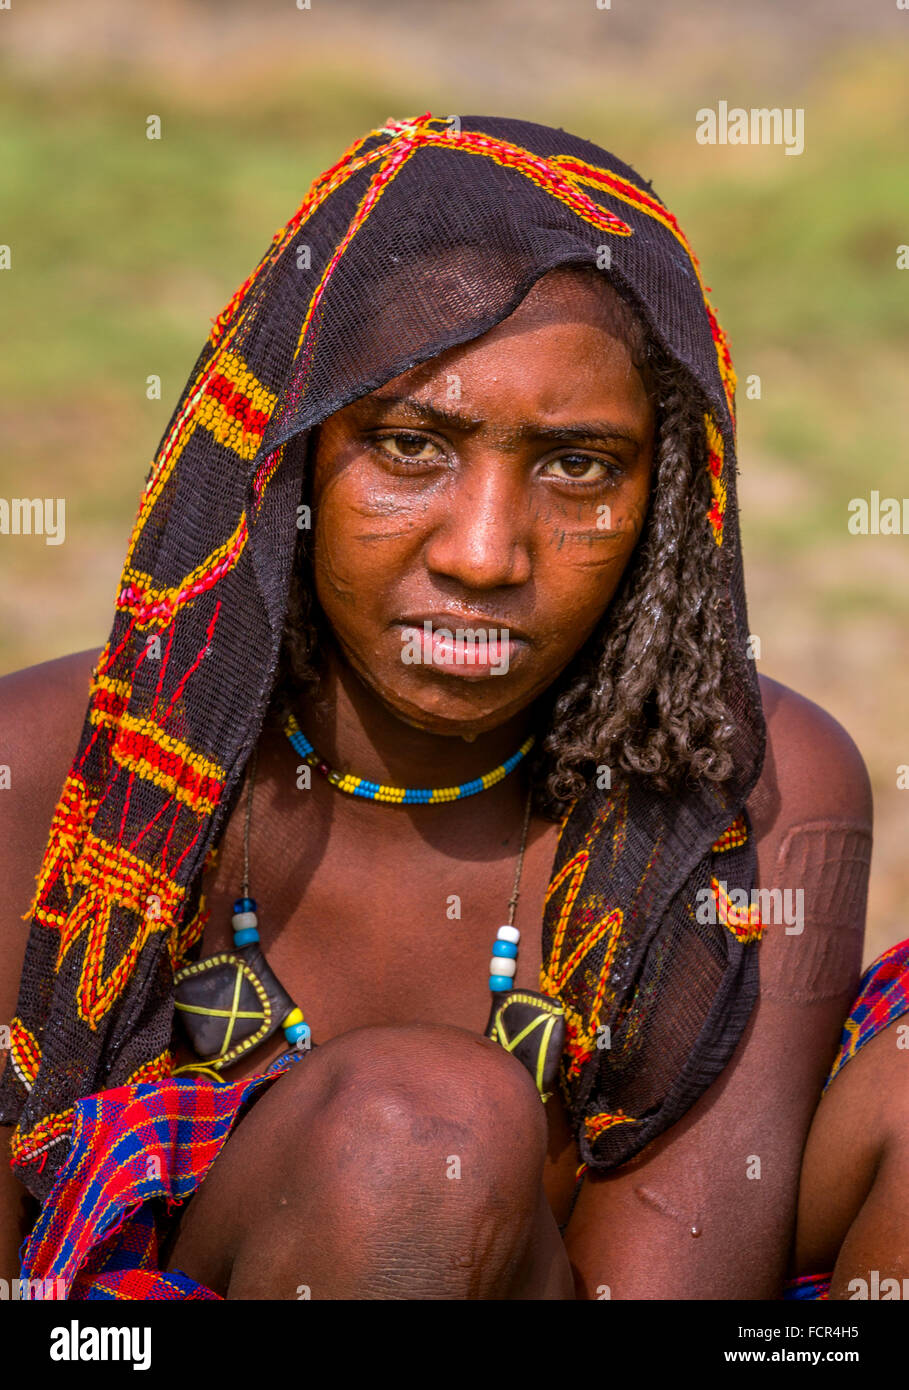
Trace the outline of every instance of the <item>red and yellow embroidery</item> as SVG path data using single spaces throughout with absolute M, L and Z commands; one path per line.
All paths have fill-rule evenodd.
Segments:
M 19 1018 L 15 1017 L 12 1021 L 10 1029 L 10 1062 L 17 1076 L 26 1089 L 30 1091 L 38 1074 L 41 1058 L 41 1049 L 36 1037 L 27 1029 Z
M 134 614 L 141 626 L 151 623 L 170 623 L 178 610 L 217 584 L 229 570 L 236 565 L 249 539 L 245 512 L 231 536 L 177 585 L 167 588 L 155 588 L 143 573 L 128 567 L 124 569 L 116 602 L 118 608 Z
M 718 368 L 731 415 L 734 411 L 734 398 L 736 378 L 726 337 L 718 322 L 707 297 L 709 292 L 703 281 L 699 262 L 673 214 L 651 194 L 611 171 L 587 164 L 570 155 L 554 155 L 549 162 L 564 170 L 573 183 L 597 187 L 652 217 L 673 234 L 683 248 L 695 271 L 709 319 L 717 355 Z
M 743 945 L 759 941 L 765 928 L 760 917 L 759 904 L 752 902 L 747 906 L 736 906 L 731 900 L 724 887 L 716 878 L 711 878 L 711 888 L 714 894 L 718 919 Z
M 191 808 L 199 815 L 209 814 L 216 806 L 223 789 L 226 773 L 219 765 L 195 752 L 185 743 L 170 736 L 151 720 L 137 718 L 127 713 L 120 715 L 118 732 L 112 746 L 112 756 L 121 766 L 154 783 Z
M 100 801 L 90 793 L 82 775 L 76 770 L 67 776 L 52 818 L 47 847 L 37 876 L 35 895 L 22 920 L 35 920 L 48 927 L 59 929 L 66 920 L 66 911 L 50 904 L 51 892 L 58 887 L 68 900 L 74 888 L 73 862 L 84 840 Z
M 18 1127 L 11 1135 L 9 1145 L 11 1163 L 20 1165 L 33 1161 L 55 1144 L 69 1138 L 75 1116 L 75 1106 L 63 1111 L 47 1116 L 41 1120 L 26 1134 L 22 1135 Z
M 623 916 L 621 909 L 612 909 L 600 914 L 580 938 L 571 954 L 562 961 L 563 944 L 569 923 L 575 915 L 575 905 L 590 862 L 590 851 L 583 847 L 562 868 L 552 880 L 546 894 L 546 904 L 566 884 L 565 894 L 559 912 L 549 958 L 541 963 L 540 985 L 541 991 L 559 998 L 565 1010 L 566 1032 L 566 1052 L 571 1058 L 567 1074 L 569 1078 L 579 1074 L 583 1064 L 595 1051 L 600 1011 L 622 928 Z M 568 981 L 605 935 L 608 939 L 594 997 L 586 1020 L 567 1002 L 563 994 Z
M 625 1114 L 621 1109 L 614 1113 L 602 1112 L 585 1118 L 584 1123 L 586 1135 L 588 1142 L 593 1143 L 606 1131 L 618 1125 L 629 1123 L 636 1123 L 635 1118 Z
M 122 847 L 110 844 L 90 833 L 73 871 L 76 882 L 85 888 L 63 925 L 56 964 L 58 972 L 69 951 L 82 936 L 87 935 L 77 991 L 78 1015 L 94 1030 L 123 988 L 148 937 L 155 932 L 167 932 L 173 939 L 173 929 L 186 891 L 159 868 L 146 863 Z M 106 959 L 111 928 L 111 917 L 115 908 L 128 912 L 135 918 L 132 932 L 118 959 L 110 967 Z
M 723 480 L 724 448 L 722 437 L 711 415 L 705 415 L 704 420 L 708 454 L 708 468 L 710 475 L 713 500 L 707 515 L 717 544 L 722 544 L 723 530 L 727 499 L 727 489 Z
M 199 424 L 209 431 L 218 443 L 230 449 L 242 459 L 251 460 L 256 456 L 266 427 L 277 402 L 277 396 L 260 383 L 237 354 L 225 351 L 218 356 L 215 368 L 207 375 L 196 417 Z
M 712 847 L 712 852 L 721 852 L 740 847 L 747 842 L 747 831 L 744 816 L 739 815 L 715 842 Z
M 125 1085 L 133 1085 L 157 1081 L 171 1076 L 173 1068 L 173 1058 L 170 1050 L 166 1050 L 157 1057 L 139 1066 L 127 1079 Z

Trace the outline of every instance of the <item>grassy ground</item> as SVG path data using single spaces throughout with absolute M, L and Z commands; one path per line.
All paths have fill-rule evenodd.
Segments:
M 909 870 L 903 849 L 909 794 L 896 788 L 896 767 L 909 762 L 907 646 L 909 619 L 909 536 L 852 537 L 845 528 L 850 497 L 905 494 L 909 430 L 904 404 L 909 271 L 896 270 L 897 246 L 909 240 L 909 181 L 905 176 L 909 110 L 904 51 L 887 41 L 829 48 L 777 92 L 747 81 L 723 85 L 716 51 L 677 69 L 664 57 L 614 65 L 608 83 L 586 60 L 572 81 L 523 83 L 512 67 L 500 90 L 457 67 L 378 57 L 361 35 L 344 53 L 263 56 L 238 87 L 135 66 L 57 67 L 52 74 L 10 62 L 0 69 L 0 241 L 12 246 L 12 270 L 0 276 L 5 332 L 0 358 L 0 421 L 4 436 L 0 496 L 64 496 L 67 508 L 67 543 L 50 548 L 34 537 L 1 539 L 0 669 L 7 670 L 103 641 L 126 540 L 146 468 L 210 323 L 302 197 L 309 182 L 354 136 L 396 114 L 490 109 L 558 124 L 605 145 L 642 170 L 677 214 L 701 260 L 740 375 L 740 480 L 752 630 L 762 637 L 761 668 L 830 708 L 857 740 L 872 773 L 878 814 L 868 957 L 909 933 Z M 800 105 L 806 110 L 806 151 L 795 159 L 777 149 L 699 146 L 693 138 L 694 111 L 725 96 L 746 105 Z M 147 141 L 144 123 L 151 112 L 162 116 L 164 139 Z M 752 373 L 761 376 L 761 399 L 748 400 L 741 386 Z M 162 378 L 162 400 L 146 399 L 146 377 Z

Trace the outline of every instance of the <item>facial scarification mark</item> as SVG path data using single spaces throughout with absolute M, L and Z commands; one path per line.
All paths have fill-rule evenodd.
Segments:
M 413 528 L 408 527 L 401 530 L 388 532 L 383 531 L 356 533 L 352 534 L 352 540 L 359 542 L 368 543 L 399 540 L 409 535 Z

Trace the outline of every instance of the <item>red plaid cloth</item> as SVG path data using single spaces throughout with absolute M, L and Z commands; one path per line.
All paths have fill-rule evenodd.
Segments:
M 843 1030 L 840 1048 L 825 1086 L 825 1090 L 845 1064 L 872 1038 L 909 1011 L 909 937 L 881 955 L 868 969 L 861 980 L 858 995 Z
M 160 1221 L 196 1190 L 226 1141 L 242 1110 L 258 1091 L 307 1054 L 287 1052 L 261 1074 L 233 1084 L 220 1084 L 207 1078 L 181 1077 L 111 1089 L 80 1100 L 75 1108 L 72 1149 L 60 1171 L 23 1252 L 21 1278 L 32 1280 L 58 1280 L 55 1296 L 73 1299 L 215 1299 L 219 1296 L 178 1271 L 162 1272 L 158 1267 Z

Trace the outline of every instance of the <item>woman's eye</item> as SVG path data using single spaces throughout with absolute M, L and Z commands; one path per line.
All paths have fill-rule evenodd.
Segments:
M 589 455 L 567 455 L 553 460 L 546 466 L 546 474 L 551 477 L 569 479 L 574 482 L 599 483 L 615 480 L 620 474 L 621 470 L 615 465 Z
M 375 441 L 383 451 L 399 461 L 418 462 L 433 462 L 438 456 L 440 451 L 436 444 L 422 436 L 405 432 L 395 433 L 378 437 Z

